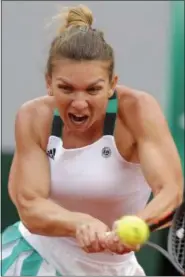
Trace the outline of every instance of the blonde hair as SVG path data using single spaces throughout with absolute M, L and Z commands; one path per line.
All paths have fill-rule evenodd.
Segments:
M 59 14 L 59 18 L 61 18 L 62 23 L 60 27 L 59 28 L 58 33 L 60 34 L 68 28 L 72 26 L 86 26 L 90 28 L 91 28 L 93 21 L 93 15 L 90 9 L 87 7 L 83 5 L 78 5 L 80 6 L 68 8 L 63 11 Z M 64 20 L 64 24 L 63 22 Z
M 55 61 L 62 58 L 66 58 L 76 60 L 95 60 L 110 61 L 109 69 L 111 76 L 113 71 L 114 65 L 114 55 L 113 50 L 111 46 L 105 42 L 103 32 L 92 28 L 93 20 L 93 15 L 91 10 L 87 7 L 83 5 L 79 5 L 75 7 L 68 8 L 62 11 L 57 17 L 60 21 L 60 25 L 56 36 L 51 45 L 47 65 L 46 73 L 51 75 L 53 66 Z

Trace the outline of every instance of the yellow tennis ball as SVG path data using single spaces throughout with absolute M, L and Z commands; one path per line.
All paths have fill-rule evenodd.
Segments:
M 149 237 L 150 233 L 148 225 L 145 222 L 145 221 L 140 218 L 136 216 L 124 216 L 124 217 L 120 219 L 117 223 L 116 232 L 121 242 L 126 245 L 131 246 L 141 245 L 147 241 Z

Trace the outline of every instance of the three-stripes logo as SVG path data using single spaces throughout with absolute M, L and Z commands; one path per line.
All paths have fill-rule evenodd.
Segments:
M 53 148 L 47 151 L 47 155 L 52 159 L 54 160 L 54 159 L 56 152 L 56 148 Z

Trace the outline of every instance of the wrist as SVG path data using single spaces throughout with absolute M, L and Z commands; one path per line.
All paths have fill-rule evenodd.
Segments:
M 93 218 L 93 217 L 87 214 L 80 213 L 76 212 L 72 212 L 70 216 L 70 218 L 68 222 L 68 236 L 73 237 L 75 238 L 76 236 L 76 231 L 79 225 L 83 224 L 84 222 L 88 221 Z

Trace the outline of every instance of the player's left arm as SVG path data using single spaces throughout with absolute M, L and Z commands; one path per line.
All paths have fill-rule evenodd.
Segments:
M 180 158 L 173 139 L 169 130 L 169 128 L 161 109 L 156 100 L 150 95 L 143 93 L 134 101 L 128 101 L 127 106 L 128 109 L 127 114 L 129 118 L 128 123 L 136 142 L 140 162 L 143 173 L 152 190 L 154 197 L 147 205 L 144 210 L 140 211 L 139 216 L 145 220 L 149 224 L 155 223 L 170 213 L 181 204 L 183 196 L 183 176 Z

